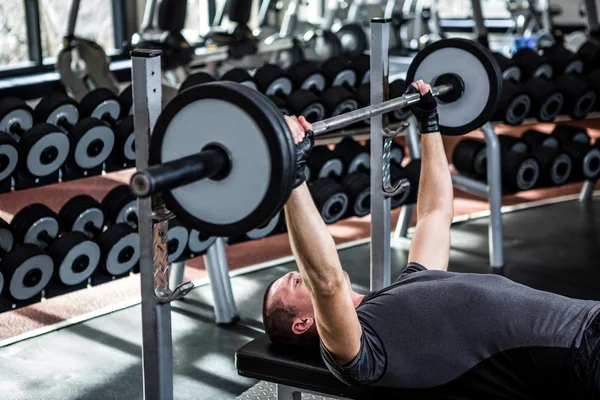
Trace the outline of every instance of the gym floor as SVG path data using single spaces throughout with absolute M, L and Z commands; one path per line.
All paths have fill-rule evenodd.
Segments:
M 0 348 L 0 361 L 4 369 L 0 381 L 0 397 L 4 400 L 46 399 L 142 399 L 140 307 L 136 305 L 89 321 Z M 592 202 L 583 205 L 575 199 L 515 210 L 504 215 L 505 276 L 526 285 L 572 297 L 600 300 L 600 199 L 597 195 Z M 175 380 L 175 399 L 217 399 L 236 398 L 257 382 L 239 377 L 234 367 L 234 352 L 263 331 L 260 317 L 262 294 L 269 282 L 296 267 L 294 262 L 282 264 L 238 275 L 232 279 L 233 289 L 242 319 L 238 324 L 227 327 L 216 327 L 213 322 L 212 297 L 209 286 L 203 286 L 172 306 Z M 488 273 L 487 216 L 454 224 L 452 231 L 451 271 L 472 273 Z M 342 264 L 350 275 L 356 290 L 366 292 L 369 280 L 369 245 L 364 243 L 340 249 Z M 393 276 L 397 275 L 406 263 L 408 240 L 401 240 L 393 251 Z

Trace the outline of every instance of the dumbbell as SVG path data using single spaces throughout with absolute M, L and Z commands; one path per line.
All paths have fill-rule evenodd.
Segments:
M 503 82 L 501 97 L 497 105 L 497 110 L 493 118 L 496 121 L 501 121 L 511 126 L 520 125 L 531 112 L 532 104 L 532 99 L 526 92 L 524 86 L 518 82 L 511 79 L 505 79 Z
M 584 66 L 584 73 L 588 73 L 597 68 L 600 64 L 600 43 L 593 39 L 589 39 L 580 46 L 576 54 L 583 60 Z
M 574 74 L 579 75 L 583 74 L 584 68 L 584 62 L 578 55 L 568 50 L 562 44 L 555 44 L 554 46 L 543 49 L 543 53 L 553 68 L 554 75 L 557 76 L 564 74 Z
M 600 95 L 600 69 L 595 69 L 587 75 L 584 79 L 587 83 L 590 88 L 596 93 L 596 98 L 598 99 Z M 600 101 L 596 101 L 596 110 L 600 109 Z
M 293 84 L 290 76 L 277 66 L 272 64 L 266 64 L 255 71 L 254 79 L 259 91 L 267 95 L 282 112 L 291 115 L 303 116 L 310 122 L 314 122 L 324 119 L 326 115 L 326 110 L 325 105 L 312 90 L 316 90 L 316 86 L 311 86 L 311 90 L 306 89 L 299 89 L 292 93 L 293 88 Z
M 525 81 L 534 78 L 544 77 L 548 79 L 552 79 L 554 73 L 553 68 L 547 57 L 539 55 L 536 51 L 528 48 L 519 49 L 513 56 L 511 60 L 514 60 L 521 70 L 521 81 Z
M 321 64 L 321 69 L 326 79 L 326 83 L 327 87 L 338 86 L 343 86 L 350 90 L 363 82 L 358 82 L 356 73 L 351 62 L 345 56 L 335 56 L 329 58 Z
M 230 81 L 242 84 L 255 90 L 258 88 L 253 78 L 248 72 L 247 70 L 240 68 L 233 68 L 221 76 L 221 81 Z
M 339 178 L 343 175 L 343 164 L 341 159 L 335 155 L 333 151 L 326 146 L 315 146 L 308 157 L 306 165 L 310 176 L 307 180 L 315 180 L 329 177 L 334 179 Z
M 343 168 L 343 174 L 346 175 L 359 171 L 366 172 L 370 170 L 370 153 L 368 149 L 350 137 L 346 137 L 337 144 L 333 152 L 335 157 L 339 158 L 342 162 Z
M 492 54 L 497 61 L 499 66 L 502 71 L 502 75 L 504 80 L 509 80 L 517 82 L 520 82 L 522 74 L 521 69 L 516 60 L 509 58 L 498 52 L 492 52 Z
M 540 164 L 540 177 L 539 182 L 541 187 L 558 186 L 567 182 L 571 175 L 572 167 L 572 163 L 571 159 L 559 146 L 558 140 L 551 135 L 532 129 L 522 133 L 521 139 L 532 149 L 530 155 Z
M 18 153 L 17 141 L 9 134 L 4 132 L 0 132 L 0 183 L 5 182 L 10 179 L 17 167 L 18 163 Z
M 106 224 L 110 226 L 114 224 L 125 223 L 137 231 L 139 222 L 137 204 L 137 198 L 132 195 L 128 185 L 118 185 L 106 194 L 101 203 L 102 208 L 106 216 Z M 170 262 L 176 262 L 183 254 L 189 235 L 187 229 L 180 222 L 175 219 L 169 219 L 168 242 L 167 246 Z
M 556 78 L 555 82 L 564 97 L 564 103 L 562 112 L 567 114 L 573 119 L 584 119 L 596 107 L 596 94 L 593 88 L 589 86 L 587 82 L 578 76 L 570 74 L 565 74 Z
M 416 203 L 418 195 L 421 167 L 421 160 L 419 159 L 412 160 L 404 167 L 394 163 L 390 164 L 391 184 L 396 186 L 401 179 L 407 179 L 409 184 L 404 190 L 397 195 L 390 198 L 390 205 L 393 210 L 403 205 Z
M 573 164 L 571 181 L 594 180 L 600 176 L 600 146 L 594 146 L 590 145 L 590 141 L 586 131 L 579 128 L 563 125 L 559 125 L 552 134 L 561 144 L 562 149 L 571 157 Z
M 452 158 L 452 162 L 457 171 L 467 176 L 477 179 L 485 179 L 487 168 L 487 161 L 486 144 L 483 140 L 471 138 L 465 138 L 456 145 L 453 151 Z
M 12 135 L 13 138 L 18 140 L 18 157 L 19 171 L 37 180 L 59 172 L 59 168 L 63 166 L 69 154 L 70 145 L 67 136 L 55 126 L 46 123 L 34 124 L 33 110 L 23 100 L 12 97 L 0 98 L 0 131 Z M 11 149 L 14 145 L 14 141 L 5 136 L 1 139 L 7 144 L 7 148 L 2 157 L 5 171 L 13 168 L 18 158 Z
M 217 79 L 211 75 L 205 72 L 198 72 L 188 76 L 182 83 L 178 90 L 178 94 L 189 88 L 203 84 L 217 81 Z
M 370 211 L 370 177 L 369 173 L 370 167 L 370 153 L 368 149 L 352 139 L 351 137 L 345 137 L 342 141 L 337 144 L 333 152 L 333 156 L 341 160 L 344 170 L 344 177 L 338 182 L 343 190 L 348 194 L 349 202 L 349 208 L 353 215 L 360 216 L 367 215 Z
M 63 286 L 73 286 L 85 282 L 98 267 L 101 255 L 99 245 L 86 235 L 80 232 L 68 232 L 59 236 L 60 230 L 59 216 L 44 204 L 38 203 L 33 203 L 20 210 L 13 218 L 10 225 L 17 243 L 34 245 L 45 251 L 53 260 L 55 280 Z M 49 274 L 52 275 L 52 267 Z
M 292 81 L 294 90 L 303 89 L 320 92 L 326 89 L 327 79 L 315 62 L 307 60 L 303 60 L 291 66 L 288 73 Z
M 542 77 L 529 79 L 524 85 L 525 91 L 530 97 L 532 102 L 530 116 L 541 122 L 551 122 L 558 116 L 563 108 L 564 102 L 564 97 L 559 88 L 551 81 Z
M 0 218 L 0 293 L 5 297 L 18 301 L 22 301 L 30 299 L 39 294 L 47 285 L 52 277 L 53 265 L 52 259 L 37 246 L 30 244 L 25 244 L 14 248 L 14 238 L 12 230 L 9 224 Z
M 524 191 L 532 189 L 538 182 L 540 174 L 540 167 L 537 161 L 529 155 L 530 150 L 527 143 L 515 137 L 507 135 L 497 135 L 501 150 L 502 164 L 501 172 L 504 189 L 508 192 Z
M 349 206 L 349 200 L 348 196 L 340 185 L 333 178 L 323 178 L 312 181 L 309 186 L 310 192 L 316 207 L 319 211 L 321 216 L 326 224 L 329 224 L 337 222 L 345 216 Z
M 118 97 L 119 104 L 121 105 L 121 111 L 119 119 L 122 120 L 129 116 L 133 115 L 133 91 L 132 84 L 127 85 L 120 93 Z
M 356 58 L 351 61 L 351 66 L 354 71 L 356 75 L 356 86 L 362 85 L 370 83 L 370 55 L 366 54 L 362 54 Z

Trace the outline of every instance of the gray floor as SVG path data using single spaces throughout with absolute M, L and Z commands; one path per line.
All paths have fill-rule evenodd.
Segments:
M 142 399 L 140 309 L 136 306 L 0 349 L 0 400 L 42 399 L 46 400 L 89 399 Z M 574 297 L 600 300 L 600 202 L 597 198 L 592 205 L 583 206 L 573 201 L 504 215 L 506 262 L 505 275 L 514 280 L 538 288 Z M 232 278 L 234 293 L 242 318 L 240 323 L 231 327 L 218 327 L 213 324 L 212 300 L 209 286 L 199 288 L 184 301 L 173 303 L 173 326 L 176 399 L 233 399 L 257 382 L 239 377 L 234 368 L 234 351 L 260 334 L 262 327 L 260 320 L 260 305 L 263 290 L 268 283 L 295 267 L 293 263 L 287 264 Z M 466 272 L 487 272 L 487 218 L 454 225 L 452 237 L 451 270 Z M 350 275 L 356 290 L 364 291 L 368 288 L 369 260 L 368 244 L 340 251 L 343 265 Z M 407 242 L 393 252 L 393 274 L 397 275 L 406 262 Z

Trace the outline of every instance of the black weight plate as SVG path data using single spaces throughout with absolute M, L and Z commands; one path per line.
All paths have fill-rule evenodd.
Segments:
M 287 102 L 279 96 L 271 95 L 267 97 L 269 98 L 269 100 L 278 108 L 282 115 L 292 115 L 292 113 L 289 109 Z
M 0 218 L 0 249 L 5 251 L 9 251 L 13 248 L 14 239 L 12 231 L 9 223 L 4 220 Z M 1 288 L 0 291 L 1 293 Z
M 352 60 L 351 64 L 352 68 L 355 72 L 357 78 L 356 83 L 357 86 L 370 83 L 370 55 L 366 54 L 363 54 L 358 57 Z
M 179 93 L 191 87 L 199 85 L 216 81 L 217 79 L 211 75 L 205 72 L 199 72 L 188 76 L 179 87 L 178 92 Z
M 257 89 L 256 85 L 249 73 L 245 69 L 239 68 L 233 68 L 224 74 L 221 78 L 222 81 L 229 81 L 239 83 L 244 85 L 252 89 Z
M 256 69 L 253 79 L 256 84 L 257 89 L 262 93 L 266 95 L 272 95 L 287 96 L 292 92 L 293 86 L 291 79 L 279 66 L 272 64 L 266 64 Z
M 0 99 L 0 131 L 12 133 L 11 129 L 15 123 L 24 130 L 30 129 L 33 125 L 34 120 L 33 117 L 33 110 L 21 99 L 14 97 L 5 97 Z
M 324 90 L 326 85 L 326 78 L 314 62 L 306 60 L 304 60 L 292 66 L 289 71 L 290 76 L 294 84 L 294 89 L 302 89 L 313 90 L 320 92 Z
M 434 86 L 437 78 L 445 74 L 454 74 L 461 78 L 464 84 L 464 91 L 462 96 L 456 101 L 449 103 L 438 103 L 438 110 L 441 133 L 447 135 L 462 135 L 479 128 L 490 120 L 493 116 L 502 91 L 502 74 L 497 62 L 488 49 L 476 42 L 464 39 L 452 38 L 433 43 L 418 53 L 408 69 L 406 81 L 411 82 L 421 79 Z
M 85 118 L 80 121 L 69 131 L 68 135 L 71 147 L 70 158 L 79 168 L 86 170 L 101 166 L 111 153 L 114 147 L 115 141 L 115 134 L 111 127 L 96 118 Z
M 121 112 L 118 119 L 123 119 L 128 116 L 133 115 L 133 98 L 132 85 L 130 84 L 120 93 L 118 97 L 118 101 L 121 107 Z
M 77 102 L 67 94 L 58 92 L 43 97 L 38 103 L 35 108 L 35 119 L 37 123 L 46 123 L 58 126 L 61 121 L 66 122 L 71 125 L 75 124 L 79 119 L 79 110 Z
M 40 235 L 46 234 L 51 238 L 48 240 L 53 240 L 58 236 L 60 229 L 59 218 L 57 214 L 44 204 L 38 203 L 33 203 L 18 211 L 14 216 L 10 224 L 14 236 L 17 243 L 28 243 L 37 245 L 39 247 L 44 248 L 48 246 L 44 241 L 40 240 Z
M 41 177 L 49 175 L 57 171 L 65 162 L 70 152 L 71 147 L 67 136 L 58 128 L 50 124 L 42 123 L 36 125 L 28 131 L 21 139 L 18 145 L 20 170 L 25 172 L 35 177 Z
M 125 160 L 131 161 L 135 161 L 135 141 L 134 116 L 130 115 L 121 120 L 114 128 L 115 142 L 113 154 L 115 154 L 119 157 Z
M 516 61 L 507 57 L 502 54 L 497 52 L 491 53 L 498 62 L 499 66 L 502 71 L 503 79 L 511 80 L 517 82 L 521 81 L 521 75 L 522 75 L 520 67 L 517 65 Z
M 326 112 L 325 106 L 315 94 L 308 90 L 301 89 L 292 93 L 287 99 L 287 103 L 292 114 L 299 116 L 304 116 L 308 122 L 312 123 L 324 119 Z
M 343 190 L 340 185 L 330 178 L 325 178 L 313 181 L 309 188 L 316 206 L 325 223 L 330 224 L 337 222 L 345 216 L 348 208 L 349 202 L 348 196 Z
M 117 120 L 121 114 L 121 104 L 120 104 L 117 96 L 111 90 L 104 88 L 97 88 L 85 95 L 80 102 L 81 117 L 92 117 L 102 119 L 103 116 L 108 115 L 113 119 Z
M 352 68 L 350 61 L 345 56 L 336 56 L 328 59 L 321 65 L 321 69 L 327 80 L 327 86 L 339 86 L 352 87 L 356 86 L 357 78 L 356 73 Z
M 47 285 L 52 277 L 53 269 L 54 268 L 52 259 L 37 246 L 32 244 L 24 244 L 8 252 L 0 262 L 0 272 L 4 277 L 5 282 L 4 286 L 3 293 L 12 299 L 17 301 L 21 301 L 29 299 L 39 294 Z
M 128 185 L 123 184 L 115 187 L 105 195 L 101 203 L 103 209 L 106 217 L 106 222 L 108 225 L 112 225 L 120 223 L 128 223 L 137 226 L 137 200 L 133 194 L 132 194 Z
M 295 172 L 295 154 L 290 132 L 279 110 L 263 95 L 242 85 L 228 82 L 215 82 L 189 89 L 174 98 L 165 108 L 157 121 L 150 145 L 150 164 L 154 165 L 194 154 L 209 143 L 219 143 L 231 154 L 232 168 L 228 176 L 220 181 L 202 180 L 162 194 L 167 206 L 182 222 L 209 235 L 229 237 L 251 230 L 270 219 L 279 211 L 290 194 Z M 202 124 L 203 130 L 189 129 Z
M 124 223 L 120 223 L 111 226 L 100 235 L 96 240 L 100 247 L 101 253 L 100 268 L 111 275 L 118 276 L 126 274 L 138 264 L 140 255 L 140 240 L 139 235 L 135 229 Z
M 365 31 L 358 23 L 349 23 L 341 26 L 335 33 L 339 39 L 342 47 L 342 54 L 352 60 L 360 56 L 367 50 L 368 44 L 368 39 Z
M 66 286 L 70 286 L 77 285 L 85 281 L 95 271 L 99 264 L 100 258 L 100 247 L 84 233 L 80 232 L 69 232 L 57 239 L 47 250 L 48 255 L 52 258 L 54 265 L 54 275 L 58 282 Z
M 74 197 L 67 201 L 60 210 L 58 214 L 62 229 L 67 232 L 74 231 L 87 232 L 86 226 L 89 222 L 98 229 L 102 229 L 104 225 L 105 219 L 104 212 L 100 203 L 89 195 L 82 194 Z
M 16 168 L 18 164 L 19 156 L 18 146 L 16 140 L 10 135 L 4 132 L 0 132 L 0 182 L 8 178 L 12 175 Z

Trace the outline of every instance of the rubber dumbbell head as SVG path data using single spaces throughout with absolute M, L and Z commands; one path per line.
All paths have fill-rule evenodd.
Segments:
M 198 72 L 188 76 L 182 83 L 178 89 L 178 93 L 182 92 L 189 88 L 208 83 L 217 81 L 217 79 L 211 75 L 205 72 Z
M 544 50 L 544 55 L 553 67 L 554 75 L 557 76 L 564 74 L 575 74 L 579 75 L 583 74 L 584 68 L 584 62 L 578 55 L 568 50 L 562 44 L 557 44 Z
M 588 132 L 586 128 L 579 127 L 570 125 L 561 124 L 557 124 L 552 132 L 552 137 L 556 140 L 562 144 L 573 142 L 585 144 L 591 144 L 591 139 Z
M 587 144 L 576 142 L 569 142 L 567 143 L 563 143 L 562 148 L 571 158 L 573 163 L 572 176 L 571 181 L 592 180 L 596 180 L 600 175 L 600 149 Z
M 65 93 L 58 92 L 43 96 L 34 109 L 35 119 L 36 123 L 47 123 L 64 129 L 66 132 L 71 129 L 73 125 L 79 121 L 80 115 L 78 104 L 76 101 Z
M 540 167 L 537 161 L 525 153 L 513 151 L 508 151 L 502 155 L 502 175 L 503 187 L 507 193 L 530 190 L 536 186 L 540 175 Z
M 588 73 L 593 70 L 597 68 L 600 64 L 600 43 L 593 39 L 589 39 L 578 49 L 577 54 L 584 62 L 584 73 Z
M 135 150 L 135 139 L 134 118 L 131 114 L 118 122 L 114 129 L 115 140 L 114 149 L 112 154 L 125 161 L 135 161 L 136 157 Z
M 192 229 L 189 234 L 188 241 L 188 249 L 190 253 L 194 256 L 202 255 L 213 245 L 217 238 L 210 236 L 206 235 L 199 231 L 194 229 Z
M 360 171 L 364 172 L 370 170 L 370 154 L 364 146 L 354 140 L 350 137 L 346 137 L 335 146 L 334 155 L 341 160 L 344 167 L 345 175 Z
M 531 129 L 524 132 L 521 136 L 521 140 L 527 143 L 530 149 L 534 149 L 541 146 L 542 147 L 557 149 L 559 148 L 560 144 L 556 137 L 552 135 L 545 133 L 532 129 Z
M 538 163 L 540 167 L 540 177 L 539 182 L 542 187 L 555 186 L 561 185 L 567 182 L 571 176 L 572 166 L 571 158 L 565 153 L 557 148 L 538 146 L 532 151 L 531 155 Z
M 368 39 L 364 29 L 360 24 L 349 22 L 348 23 L 344 23 L 334 32 L 339 39 L 342 47 L 342 54 L 352 60 L 363 55 L 368 46 Z
M 595 69 L 588 75 L 584 78 L 588 85 L 596 94 L 597 99 L 600 98 L 600 69 Z M 596 101 L 596 110 L 600 109 L 600 101 Z
M 71 286 L 78 285 L 86 281 L 98 267 L 100 260 L 100 248 L 97 243 L 91 240 L 89 236 L 81 232 L 68 232 L 55 240 L 46 252 L 51 257 L 55 267 L 54 272 L 55 279 L 61 284 L 65 286 Z
M 140 240 L 139 235 L 135 229 L 125 223 L 118 223 L 109 227 L 96 239 L 101 251 L 101 259 L 100 268 L 108 274 L 115 276 L 119 276 L 127 274 L 138 264 L 140 255 Z
M 290 95 L 293 89 L 293 84 L 289 75 L 278 66 L 273 64 L 266 64 L 256 70 L 253 79 L 256 84 L 257 89 L 262 93 L 266 95 L 276 95 L 284 97 Z
M 354 88 L 357 84 L 357 77 L 355 72 L 352 67 L 351 63 L 345 56 L 336 56 L 328 58 L 321 66 L 321 70 L 327 79 L 327 86 L 331 87 L 334 86 L 343 86 L 347 88 Z
M 534 50 L 527 48 L 522 48 L 515 53 L 512 58 L 517 64 L 521 70 L 521 79 L 525 81 L 532 78 L 544 77 L 551 80 L 553 76 L 553 68 L 549 61 L 546 57 L 540 55 Z
M 303 89 L 301 89 L 294 92 L 286 99 L 289 109 L 293 115 L 299 116 L 303 116 L 311 123 L 319 121 L 325 118 L 326 112 L 326 108 L 322 101 L 313 92 Z
M 115 134 L 113 129 L 97 118 L 85 118 L 80 121 L 70 130 L 68 134 L 71 150 L 69 156 L 69 160 L 78 167 L 84 170 L 100 167 L 111 154 L 115 144 Z
M 16 301 L 22 301 L 30 299 L 41 293 L 51 280 L 53 273 L 54 266 L 51 257 L 42 251 L 38 246 L 31 244 L 23 244 L 5 254 L 0 261 L 0 268 L 3 278 L 3 294 L 9 298 Z
M 555 81 L 556 85 L 562 93 L 565 99 L 563 108 L 563 112 L 567 114 L 573 119 L 582 119 L 586 118 L 588 114 L 594 110 L 596 103 L 596 93 L 587 83 L 576 75 L 565 74 L 558 77 Z
M 268 96 L 267 96 L 271 101 L 279 110 L 282 114 L 283 115 L 291 115 L 293 114 L 290 110 L 286 101 L 282 98 L 278 96 L 274 95 L 270 95 Z
M 361 85 L 370 83 L 370 55 L 366 54 L 362 54 L 356 58 L 352 59 L 351 66 L 356 75 L 356 85 Z
M 330 177 L 334 178 L 343 176 L 344 166 L 341 159 L 331 150 L 326 146 L 315 146 L 307 160 L 307 165 L 309 168 L 311 177 L 313 180 Z
M 11 229 L 17 243 L 28 243 L 33 244 L 43 249 L 47 248 L 58 236 L 60 232 L 59 218 L 57 214 L 44 204 L 38 203 L 33 203 L 18 211 L 14 216 L 11 222 Z
M 533 78 L 525 83 L 525 91 L 530 96 L 532 101 L 531 116 L 537 119 L 541 122 L 551 122 L 559 115 L 563 107 L 564 101 L 564 97 L 557 86 L 552 82 L 544 78 Z
M 452 162 L 457 171 L 465 175 L 478 179 L 484 178 L 487 170 L 487 162 L 486 145 L 484 141 L 472 138 L 467 138 L 460 141 L 454 148 L 452 156 Z
M 497 137 L 500 145 L 501 153 L 504 154 L 511 152 L 525 154 L 525 155 L 529 154 L 530 150 L 529 145 L 524 141 L 517 137 L 511 135 L 503 134 L 498 134 Z
M 4 132 L 0 132 L 0 182 L 10 178 L 18 167 L 19 153 L 17 142 L 12 136 Z
M 503 83 L 501 96 L 497 106 L 497 110 L 493 120 L 500 121 L 513 126 L 519 125 L 527 118 L 531 111 L 532 103 L 531 97 L 526 93 L 523 85 L 515 81 L 505 79 Z
M 76 231 L 85 233 L 90 237 L 94 238 L 100 235 L 105 224 L 105 217 L 104 212 L 100 203 L 89 195 L 78 195 L 67 201 L 59 211 L 58 216 L 62 227 L 64 231 Z
M 221 76 L 221 81 L 230 81 L 239 83 L 256 90 L 257 88 L 256 83 L 252 79 L 249 73 L 245 69 L 239 68 L 233 68 Z
M 404 203 L 405 204 L 414 204 L 417 200 L 420 180 L 421 168 L 421 160 L 419 159 L 412 160 L 403 168 L 401 177 L 407 179 L 410 185 L 410 191 Z
M 304 89 L 319 92 L 321 92 L 325 89 L 327 81 L 325 76 L 314 62 L 305 60 L 295 64 L 290 68 L 289 75 L 291 78 L 295 89 Z
M 333 117 L 356 110 L 358 107 L 358 101 L 350 91 L 344 87 L 338 86 L 334 87 L 331 87 L 325 90 L 321 95 L 321 102 L 325 105 L 327 112 L 327 117 Z
M 110 90 L 105 88 L 98 88 L 86 94 L 81 100 L 79 105 L 82 117 L 89 117 L 101 120 L 113 127 L 117 122 L 121 113 L 122 108 L 117 95 Z
M 521 69 L 515 60 L 507 57 L 502 54 L 497 52 L 493 52 L 492 54 L 497 61 L 502 71 L 503 79 L 518 82 L 520 81 L 522 76 Z
M 118 101 L 121 106 L 121 112 L 119 116 L 121 120 L 127 117 L 133 115 L 133 91 L 132 84 L 130 84 L 121 91 L 118 97 Z
M 329 224 L 334 223 L 343 218 L 347 211 L 349 203 L 349 200 L 347 195 L 339 184 L 331 178 L 324 178 L 313 181 L 310 186 L 310 190 L 313 200 L 325 223 Z
M 355 172 L 345 176 L 340 182 L 340 185 L 348 196 L 349 204 L 348 210 L 350 214 L 358 217 L 362 217 L 370 213 L 370 176 L 363 172 Z
M 120 223 L 125 223 L 129 224 L 133 227 L 137 228 L 138 224 L 137 205 L 137 198 L 132 194 L 128 185 L 118 185 L 106 194 L 101 203 L 103 209 L 105 213 L 107 225 L 112 225 Z

